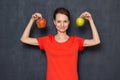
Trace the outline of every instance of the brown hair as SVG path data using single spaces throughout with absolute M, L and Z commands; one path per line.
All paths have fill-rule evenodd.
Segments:
M 66 15 L 70 21 L 70 14 L 69 10 L 63 7 L 61 7 L 57 8 L 54 12 L 53 19 L 55 20 L 56 19 L 56 15 L 59 13 Z

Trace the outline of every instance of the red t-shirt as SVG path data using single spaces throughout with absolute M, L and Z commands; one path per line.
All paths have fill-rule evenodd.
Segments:
M 85 48 L 83 46 L 84 38 L 80 38 L 76 36 L 70 36 L 68 40 L 64 42 L 61 43 L 56 41 L 54 35 L 50 34 L 48 36 L 44 36 L 44 37 L 37 38 L 38 44 L 39 42 L 39 47 L 41 50 L 45 50 L 45 51 L 47 58 L 47 71 L 46 80 L 78 80 L 77 67 L 78 54 L 78 50 L 82 50 L 81 51 Z

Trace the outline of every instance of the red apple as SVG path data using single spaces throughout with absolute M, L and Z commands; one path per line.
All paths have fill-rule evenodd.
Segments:
M 38 28 L 45 28 L 46 26 L 47 21 L 43 18 L 39 18 L 36 22 Z

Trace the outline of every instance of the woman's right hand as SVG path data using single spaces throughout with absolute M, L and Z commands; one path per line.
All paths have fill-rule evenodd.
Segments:
M 40 13 L 34 13 L 32 16 L 33 21 L 34 20 L 38 20 L 36 19 L 42 18 L 42 14 Z
M 40 18 L 42 18 L 42 14 L 40 13 L 34 13 L 31 18 L 27 26 L 24 31 L 20 40 L 21 40 L 21 42 L 32 45 L 37 45 L 38 47 L 38 43 L 36 39 L 37 38 L 33 38 L 28 35 L 30 35 L 30 31 L 33 23 L 34 21 Z

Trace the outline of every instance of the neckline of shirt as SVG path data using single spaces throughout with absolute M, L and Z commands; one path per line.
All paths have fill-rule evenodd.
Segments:
M 71 39 L 71 36 L 69 36 L 69 37 L 66 41 L 62 42 L 59 42 L 55 40 L 55 36 L 53 34 L 52 37 L 53 41 L 57 44 L 64 44 L 68 43 Z

